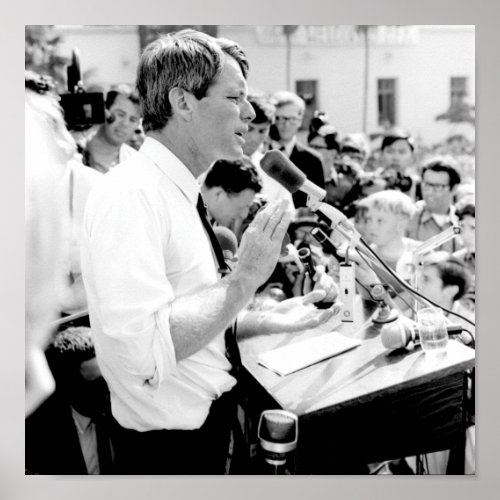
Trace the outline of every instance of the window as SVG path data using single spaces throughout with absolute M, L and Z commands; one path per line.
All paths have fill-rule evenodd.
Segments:
M 391 126 L 396 124 L 396 79 L 378 79 L 377 83 L 378 101 L 378 124 L 381 126 Z
M 450 82 L 450 103 L 452 106 L 463 101 L 468 94 L 467 89 L 467 77 L 451 77 Z

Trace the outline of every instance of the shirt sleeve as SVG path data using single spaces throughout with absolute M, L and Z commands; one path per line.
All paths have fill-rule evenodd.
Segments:
M 85 282 L 89 292 L 89 305 L 98 320 L 98 354 L 105 369 L 109 369 L 114 379 L 157 387 L 165 375 L 176 366 L 175 352 L 170 333 L 169 319 L 174 293 L 166 274 L 164 253 L 169 236 L 169 213 L 153 194 L 137 188 L 127 187 L 106 192 L 105 197 L 98 194 L 90 202 L 85 217 L 84 246 L 82 254 L 82 269 Z

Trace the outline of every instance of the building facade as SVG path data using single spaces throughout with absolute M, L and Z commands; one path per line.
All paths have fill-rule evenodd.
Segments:
M 468 106 L 475 106 L 475 27 L 466 25 L 356 26 L 289 26 L 287 38 L 282 25 L 258 26 L 220 25 L 211 29 L 212 33 L 238 41 L 246 50 L 250 63 L 249 87 L 268 92 L 288 88 L 299 93 L 307 101 L 309 114 L 318 109 L 327 113 L 331 121 L 342 134 L 360 131 L 376 133 L 391 125 L 396 125 L 408 131 L 425 144 L 440 142 L 453 135 L 462 134 L 473 141 L 475 128 L 471 122 L 451 123 L 447 120 L 436 120 L 436 117 L 447 112 L 453 103 L 462 102 Z M 98 84 L 105 88 L 116 83 L 133 83 L 144 33 L 138 26 L 58 26 L 65 51 L 77 46 L 81 56 L 81 65 L 86 85 Z

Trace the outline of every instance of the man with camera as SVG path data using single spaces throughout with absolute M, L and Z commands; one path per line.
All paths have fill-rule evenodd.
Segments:
M 136 94 L 126 86 L 121 86 L 114 90 L 110 90 L 107 94 L 105 103 L 106 111 L 106 121 L 98 129 L 85 146 L 83 154 L 84 163 L 102 173 L 107 173 L 111 168 L 124 161 L 135 153 L 135 149 L 127 144 L 140 124 L 139 100 Z

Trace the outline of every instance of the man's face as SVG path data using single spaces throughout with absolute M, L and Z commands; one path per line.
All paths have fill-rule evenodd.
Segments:
M 439 274 L 437 267 L 433 265 L 425 265 L 421 274 L 421 293 L 427 298 L 440 305 L 446 305 L 447 299 L 445 288 Z
M 460 237 L 466 249 L 471 252 L 475 252 L 475 217 L 469 215 L 465 215 L 460 221 L 461 230 Z
M 422 195 L 430 212 L 446 213 L 452 202 L 452 191 L 450 188 L 450 178 L 448 172 L 437 172 L 428 170 L 423 174 L 422 185 Z
M 383 246 L 392 243 L 395 239 L 403 237 L 403 221 L 401 216 L 385 210 L 370 208 L 366 215 L 366 220 L 365 231 L 370 241 L 374 243 L 378 246 Z
M 260 124 L 250 123 L 248 127 L 248 132 L 244 136 L 245 143 L 244 146 L 243 151 L 245 155 L 250 156 L 255 153 L 268 136 L 270 127 L 270 123 L 262 123 Z
M 384 163 L 384 166 L 393 168 L 397 171 L 403 173 L 406 168 L 411 165 L 413 158 L 413 153 L 409 144 L 406 140 L 402 139 L 396 141 L 382 151 L 382 159 Z
M 78 412 L 85 416 L 92 417 L 100 415 L 106 408 L 109 393 L 108 388 L 99 368 L 96 357 L 94 357 L 81 363 L 79 373 L 72 386 L 73 391 L 70 397 L 70 402 Z
M 293 139 L 300 127 L 302 122 L 302 115 L 298 104 L 291 103 L 276 109 L 275 122 L 281 141 L 286 143 Z
M 310 141 L 308 145 L 313 149 L 317 151 L 322 157 L 323 161 L 323 167 L 325 179 L 331 179 L 331 170 L 333 166 L 335 159 L 338 154 L 337 150 L 333 149 L 328 149 L 325 138 L 321 136 L 316 136 Z
M 236 60 L 231 57 L 226 56 L 222 71 L 209 87 L 206 96 L 199 100 L 193 99 L 192 122 L 192 141 L 195 153 L 200 159 L 201 164 L 208 168 L 210 164 L 217 160 L 223 160 L 236 161 L 242 157 L 245 142 L 244 137 L 248 130 L 248 123 L 255 117 L 255 113 L 247 98 L 247 85 L 240 67 Z
M 114 121 L 111 123 L 105 123 L 103 129 L 106 140 L 112 145 L 119 146 L 128 141 L 132 136 L 135 130 L 140 124 L 139 106 L 135 104 L 126 97 L 122 95 L 118 95 L 109 110 L 110 114 L 114 117 Z
M 248 216 L 250 208 L 253 202 L 256 193 L 253 189 L 248 188 L 237 194 L 226 193 L 222 188 L 216 188 L 218 191 L 214 198 L 214 203 L 209 204 L 209 210 L 211 214 L 217 222 L 219 224 L 230 228 L 237 220 L 243 220 Z

